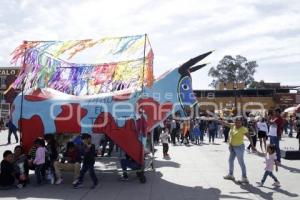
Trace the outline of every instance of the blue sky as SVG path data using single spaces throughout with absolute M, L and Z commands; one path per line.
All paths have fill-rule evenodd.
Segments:
M 0 0 L 0 66 L 9 66 L 10 54 L 16 46 L 24 40 L 64 40 L 93 38 L 97 39 L 106 36 L 134 35 L 147 33 L 153 48 L 155 56 L 154 65 L 154 72 L 156 76 L 171 68 L 176 67 L 190 58 L 199 54 L 215 49 L 216 51 L 203 62 L 211 62 L 209 66 L 193 74 L 193 89 L 206 89 L 211 80 L 207 75 L 209 68 L 216 65 L 224 55 L 243 55 L 249 60 L 256 60 L 259 66 L 255 76 L 255 80 L 264 80 L 270 82 L 280 82 L 284 85 L 300 85 L 300 0 L 294 0 L 213 0 L 206 1 L 200 0 L 170 0 L 166 1 L 136 0 L 117 1 L 113 0 L 87 0 L 83 1 L 75 0 Z

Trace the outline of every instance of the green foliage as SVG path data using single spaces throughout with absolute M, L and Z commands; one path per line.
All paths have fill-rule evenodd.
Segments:
M 254 81 L 249 85 L 249 88 L 256 89 L 264 89 L 268 88 L 268 87 L 262 79 L 260 82 Z
M 219 63 L 216 67 L 212 67 L 209 71 L 208 75 L 214 78 L 210 86 L 216 87 L 219 82 L 232 82 L 234 83 L 243 82 L 247 85 L 251 84 L 254 80 L 254 74 L 256 71 L 256 67 L 258 67 L 256 61 L 248 61 L 245 57 L 238 55 L 235 58 L 231 56 L 227 55 L 226 54 L 223 59 L 219 61 Z

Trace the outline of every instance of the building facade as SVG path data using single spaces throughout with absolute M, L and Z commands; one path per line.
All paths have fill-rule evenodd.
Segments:
M 200 108 L 200 112 L 204 113 L 208 111 L 212 112 L 219 111 L 229 111 L 232 115 L 238 114 L 238 115 L 247 113 L 251 112 L 251 113 L 263 115 L 276 108 L 280 108 L 283 110 L 289 107 L 294 106 L 300 103 L 300 93 L 290 93 L 291 88 L 283 88 L 277 85 L 273 88 L 265 89 L 245 89 L 238 87 L 234 87 L 238 89 L 233 89 L 230 84 L 227 84 L 231 87 L 225 87 L 223 86 L 219 87 L 219 90 L 195 90 L 194 92 L 196 96 L 199 103 Z
M 7 119 L 7 118 L 9 115 L 10 110 L 12 102 L 20 91 L 16 90 L 12 89 L 14 88 L 9 89 L 11 85 L 15 80 L 17 77 L 19 73 L 20 69 L 19 67 L 0 67 L 0 118 L 3 119 Z

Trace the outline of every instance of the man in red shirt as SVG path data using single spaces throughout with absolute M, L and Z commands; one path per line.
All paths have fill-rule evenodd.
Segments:
M 284 122 L 281 116 L 281 111 L 278 107 L 278 109 L 276 109 L 274 114 L 273 117 L 270 122 L 270 123 L 272 127 L 272 123 L 277 129 L 277 134 L 275 135 L 270 135 L 270 143 L 275 145 L 276 149 L 276 152 L 277 160 L 280 164 L 281 160 L 280 147 L 280 140 L 282 135 L 283 129 L 283 124 Z

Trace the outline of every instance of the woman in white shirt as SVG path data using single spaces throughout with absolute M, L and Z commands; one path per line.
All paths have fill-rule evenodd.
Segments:
M 268 127 L 266 121 L 265 117 L 264 119 L 263 117 L 258 123 L 257 121 L 258 136 L 260 143 L 260 147 L 262 151 L 263 152 L 264 152 L 262 144 L 263 142 L 265 151 L 266 153 L 266 141 L 268 133 Z

